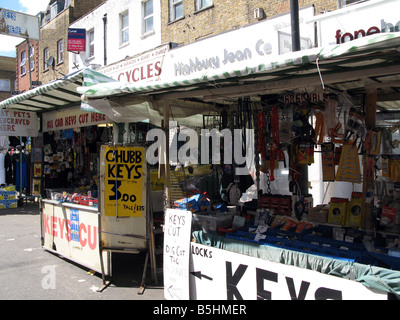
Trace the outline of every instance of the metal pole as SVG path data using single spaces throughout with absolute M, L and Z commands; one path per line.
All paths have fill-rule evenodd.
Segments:
M 298 0 L 290 0 L 290 8 L 291 22 L 292 42 L 292 51 L 299 51 L 301 50 L 300 43 L 300 38 L 299 17 L 299 9 Z
M 31 71 L 31 67 L 30 50 L 30 41 L 28 36 L 26 40 L 27 42 L 27 48 L 28 62 L 28 66 L 27 70 L 29 75 L 29 90 L 33 89 L 32 88 L 32 82 Z
M 104 33 L 104 38 L 103 36 L 104 42 L 104 66 L 108 65 L 107 64 L 107 12 L 103 17 Z

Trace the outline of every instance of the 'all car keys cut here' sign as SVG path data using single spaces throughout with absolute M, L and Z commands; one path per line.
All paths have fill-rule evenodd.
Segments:
M 104 207 L 106 216 L 131 217 L 142 217 L 145 209 L 145 197 L 143 197 L 143 190 L 145 187 L 145 155 L 144 148 L 140 147 L 106 147 L 105 152 L 105 174 Z

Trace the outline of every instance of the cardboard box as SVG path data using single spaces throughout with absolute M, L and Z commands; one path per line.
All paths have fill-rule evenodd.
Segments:
M 328 216 L 329 210 L 327 206 L 320 205 L 309 209 L 307 217 L 309 221 L 322 223 L 326 223 L 328 220 Z
M 12 200 L 0 200 L 0 209 L 17 208 L 18 206 L 18 200 L 16 199 Z
M 17 199 L 17 192 L 15 191 L 0 191 L 0 200 L 13 200 Z

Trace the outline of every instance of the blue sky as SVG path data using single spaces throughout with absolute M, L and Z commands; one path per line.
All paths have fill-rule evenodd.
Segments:
M 41 11 L 45 10 L 50 0 L 0 0 L 0 8 L 7 9 L 24 13 L 28 14 L 35 15 Z M 0 56 L 15 57 L 15 46 L 22 42 L 23 39 L 15 37 L 0 35 Z

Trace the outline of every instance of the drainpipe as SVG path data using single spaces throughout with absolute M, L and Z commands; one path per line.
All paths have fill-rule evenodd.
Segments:
M 298 0 L 290 0 L 290 9 L 291 21 L 292 41 L 292 51 L 299 51 L 301 50 L 300 43 L 300 38 L 299 17 L 299 9 Z
M 107 12 L 103 17 L 104 31 L 104 38 L 103 36 L 104 44 L 104 66 L 108 65 L 107 64 Z

